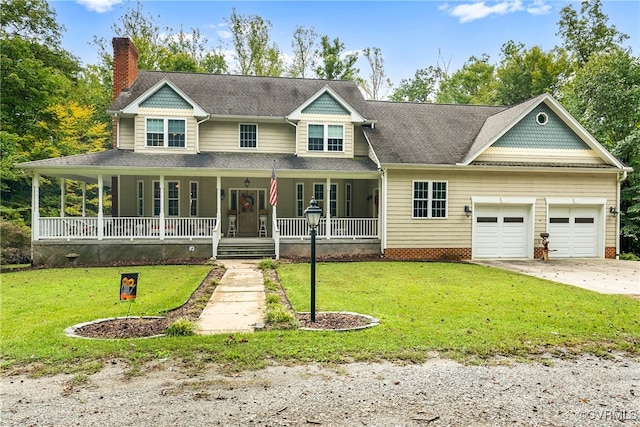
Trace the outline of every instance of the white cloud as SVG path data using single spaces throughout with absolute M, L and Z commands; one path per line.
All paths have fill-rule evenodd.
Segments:
M 231 31 L 225 30 L 218 30 L 217 33 L 220 38 L 224 40 L 232 38 L 232 34 Z
M 532 6 L 527 7 L 527 12 L 533 15 L 543 15 L 549 13 L 551 10 L 551 5 L 547 4 L 546 4 L 544 0 L 535 0 Z
M 101 13 L 107 12 L 111 10 L 113 6 L 122 2 L 122 0 L 76 0 L 77 3 L 85 7 L 89 10 Z
M 463 23 L 469 22 L 487 17 L 491 15 L 503 15 L 507 13 L 511 13 L 523 10 L 522 0 L 506 0 L 488 6 L 484 1 L 456 5 L 448 11 L 453 16 L 459 18 L 460 22 Z

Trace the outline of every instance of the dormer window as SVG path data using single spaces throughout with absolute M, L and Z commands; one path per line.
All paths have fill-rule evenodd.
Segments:
M 186 119 L 146 118 L 146 147 L 159 147 L 182 148 L 186 147 Z
M 240 140 L 239 145 L 242 148 L 257 148 L 257 124 L 239 124 L 239 136 Z
M 344 152 L 344 125 L 318 124 L 308 124 L 308 151 Z

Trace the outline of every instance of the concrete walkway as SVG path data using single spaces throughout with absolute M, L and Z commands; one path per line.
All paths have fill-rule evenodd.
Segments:
M 200 334 L 206 335 L 235 332 L 253 332 L 256 324 L 261 325 L 264 321 L 265 293 L 263 276 L 262 272 L 258 267 L 259 260 L 219 260 L 218 262 L 224 265 L 226 271 L 219 284 L 214 291 L 211 298 L 201 314 L 197 323 Z

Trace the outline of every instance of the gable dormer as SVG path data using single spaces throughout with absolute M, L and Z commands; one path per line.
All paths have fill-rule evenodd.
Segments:
M 197 152 L 197 134 L 196 129 L 198 118 L 207 116 L 204 110 L 199 106 L 179 88 L 164 77 L 155 85 L 131 102 L 116 115 L 119 121 L 119 147 L 147 153 L 164 153 L 168 152 L 193 153 Z
M 364 118 L 338 95 L 330 86 L 326 85 L 288 116 L 288 120 L 297 122 L 298 133 L 297 142 L 297 154 L 302 157 L 309 156 L 354 157 L 354 144 L 355 128 L 365 122 Z

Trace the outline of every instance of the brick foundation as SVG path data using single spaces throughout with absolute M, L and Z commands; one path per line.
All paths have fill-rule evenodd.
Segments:
M 605 258 L 610 259 L 615 259 L 616 257 L 616 248 L 614 247 L 605 247 Z
M 386 259 L 397 260 L 452 260 L 471 259 L 471 248 L 389 248 L 385 250 L 384 255 Z

